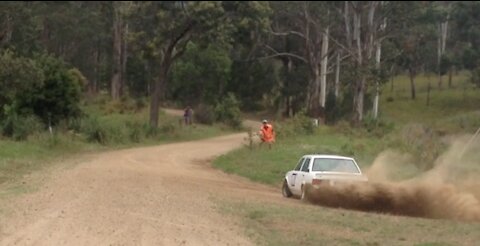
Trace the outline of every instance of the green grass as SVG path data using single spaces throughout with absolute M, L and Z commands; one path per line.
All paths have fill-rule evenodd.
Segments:
M 442 127 L 443 124 L 442 119 L 464 114 L 480 110 L 480 89 L 474 87 L 468 80 L 468 73 L 461 73 L 457 76 L 453 77 L 453 88 L 446 88 L 446 83 L 447 79 L 444 75 L 444 89 L 440 90 L 437 87 L 437 77 L 429 77 L 433 87 L 430 96 L 430 102 L 427 107 L 427 88 L 429 79 L 425 76 L 419 76 L 416 80 L 417 96 L 416 100 L 412 100 L 410 96 L 410 83 L 407 76 L 399 76 L 394 79 L 395 89 L 391 92 L 389 83 L 384 86 L 381 97 L 380 112 L 385 118 L 393 121 L 399 125 L 411 122 L 423 123 L 435 127 Z M 394 100 L 390 102 L 386 101 L 389 98 Z
M 221 156 L 214 161 L 214 166 L 227 172 L 240 175 L 255 181 L 280 187 L 285 173 L 293 168 L 302 155 L 312 153 L 336 154 L 353 156 L 364 171 L 371 165 L 379 153 L 389 149 L 408 154 L 414 158 L 400 160 L 396 163 L 387 163 L 392 180 L 408 179 L 418 175 L 426 160 L 433 162 L 446 148 L 443 137 L 459 134 L 473 134 L 480 126 L 480 89 L 475 88 L 467 82 L 468 74 L 462 73 L 454 77 L 453 88 L 447 89 L 447 76 L 444 77 L 444 90 L 439 90 L 436 86 L 437 77 L 429 77 L 433 88 L 430 95 L 430 104 L 426 106 L 426 96 L 428 79 L 425 75 L 417 77 L 417 100 L 410 100 L 410 82 L 406 76 L 400 76 L 394 79 L 395 89 L 390 92 L 390 84 L 385 85 L 381 96 L 380 109 L 381 120 L 395 125 L 390 132 L 382 128 L 369 132 L 364 129 L 353 129 L 343 123 L 333 127 L 321 126 L 314 134 L 283 137 L 278 139 L 272 150 L 246 147 Z M 311 205 L 305 206 L 275 205 L 265 203 L 218 201 L 224 213 L 243 219 L 247 234 L 256 240 L 259 245 L 426 245 L 476 245 L 480 240 L 480 224 L 438 220 L 388 216 L 376 214 L 332 209 Z M 454 179 L 461 180 L 464 174 L 475 175 L 479 173 L 477 167 L 471 163 L 478 164 L 478 152 L 471 150 L 465 158 L 470 159 L 469 166 L 460 168 L 456 163 L 453 167 L 459 171 L 450 173 Z M 417 129 L 428 129 L 424 133 L 417 134 Z
M 283 177 L 287 171 L 292 169 L 296 164 L 301 156 L 305 154 L 317 153 L 346 155 L 355 157 L 361 167 L 369 166 L 373 160 L 373 158 L 380 150 L 383 146 L 384 142 L 373 138 L 360 135 L 346 135 L 342 133 L 337 133 L 334 129 L 326 128 L 321 128 L 314 134 L 307 136 L 283 138 L 277 140 L 277 142 L 271 150 L 264 146 L 261 148 L 256 145 L 254 149 L 242 148 L 221 156 L 214 161 L 213 165 L 229 173 L 235 173 L 249 178 L 254 181 L 274 185 L 278 185 L 283 181 Z
M 280 184 L 286 171 L 291 170 L 302 155 L 312 153 L 338 154 L 342 155 L 353 156 L 362 168 L 369 167 L 380 152 L 387 149 L 394 149 L 401 152 L 410 151 L 419 146 L 410 146 L 404 142 L 405 137 L 402 131 L 407 124 L 420 124 L 444 135 L 448 134 L 463 133 L 473 134 L 480 125 L 480 89 L 475 89 L 468 82 L 468 74 L 463 72 L 453 78 L 453 88 L 447 89 L 447 76 L 444 76 L 444 90 L 439 90 L 436 86 L 437 77 L 430 76 L 431 84 L 435 87 L 432 91 L 430 105 L 426 106 L 425 97 L 429 78 L 425 76 L 420 76 L 416 79 L 418 96 L 416 100 L 410 100 L 409 95 L 410 83 L 407 76 L 399 76 L 394 79 L 395 87 L 394 91 L 390 92 L 390 84 L 385 85 L 380 108 L 381 119 L 394 125 L 393 131 L 374 131 L 369 133 L 364 129 L 353 129 L 344 124 L 333 127 L 321 127 L 313 134 L 306 136 L 302 135 L 294 137 L 290 136 L 278 139 L 272 150 L 256 148 L 252 150 L 247 148 L 240 149 L 220 157 L 214 161 L 214 166 L 228 172 L 247 177 L 254 181 L 275 185 Z M 411 176 L 415 168 L 406 169 L 399 176 Z M 435 150 L 419 149 L 417 155 L 425 154 L 425 151 L 436 151 L 442 150 L 442 145 Z M 393 97 L 393 102 L 387 102 L 387 97 Z M 436 137 L 432 138 L 431 142 L 437 141 Z M 427 161 L 432 161 L 433 156 Z M 463 89 L 468 87 L 468 91 Z
M 480 224 L 474 224 L 437 220 L 422 219 L 357 212 L 339 209 L 333 209 L 310 205 L 298 206 L 275 205 L 263 202 L 237 202 L 217 200 L 221 213 L 239 218 L 243 221 L 247 235 L 256 241 L 257 245 L 374 245 L 453 245 L 476 245 L 480 240 Z

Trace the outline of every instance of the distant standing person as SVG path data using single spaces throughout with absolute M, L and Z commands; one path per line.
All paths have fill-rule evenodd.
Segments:
M 191 125 L 192 123 L 193 111 L 190 106 L 187 106 L 187 108 L 185 108 L 184 113 L 184 117 L 185 125 Z
M 271 124 L 269 124 L 267 120 L 263 120 L 262 123 L 262 125 L 260 131 L 260 135 L 262 143 L 260 144 L 266 143 L 269 145 L 269 149 L 271 149 L 272 145 L 275 141 L 275 133 Z

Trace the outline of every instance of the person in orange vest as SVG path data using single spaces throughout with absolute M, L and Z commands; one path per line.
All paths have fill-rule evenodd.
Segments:
M 269 148 L 270 150 L 272 145 L 275 141 L 275 133 L 271 124 L 270 123 L 269 125 L 267 120 L 263 120 L 262 122 L 262 126 L 260 130 L 260 136 L 262 143 L 260 144 L 267 143 L 269 146 Z

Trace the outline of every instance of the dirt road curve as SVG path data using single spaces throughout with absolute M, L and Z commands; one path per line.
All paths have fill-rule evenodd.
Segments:
M 9 217 L 0 219 L 0 245 L 252 245 L 251 240 L 244 235 L 244 231 L 235 220 L 219 213 L 211 197 L 240 200 L 263 199 L 282 202 L 281 193 L 276 189 L 252 183 L 238 177 L 228 175 L 210 167 L 208 159 L 241 146 L 247 134 L 236 134 L 207 140 L 109 152 L 91 156 L 73 168 L 54 171 L 53 175 L 38 191 L 15 198 L 9 210 Z

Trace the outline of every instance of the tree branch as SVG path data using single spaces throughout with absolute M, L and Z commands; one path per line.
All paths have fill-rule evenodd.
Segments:
M 344 50 L 348 52 L 351 55 L 348 55 L 354 57 L 354 59 L 358 61 L 358 56 L 357 58 L 355 52 L 353 52 L 348 48 L 343 45 L 331 36 L 329 36 L 330 40 L 334 41 L 333 42 Z
M 274 57 L 283 56 L 287 56 L 295 58 L 300 60 L 306 63 L 308 63 L 308 62 L 305 58 L 295 54 L 286 52 L 279 52 L 274 49 L 268 45 L 264 45 L 266 48 L 274 52 L 275 54 L 263 57 L 255 58 L 256 59 L 266 59 Z
M 189 21 L 189 22 L 185 28 L 177 37 L 173 38 L 169 45 L 168 50 L 170 53 L 174 51 L 173 50 L 178 43 L 183 37 L 187 36 L 188 33 L 192 30 L 195 25 L 195 22 L 193 21 Z
M 302 57 L 291 53 L 283 52 L 284 53 L 279 53 L 263 57 L 258 57 L 251 60 L 260 60 L 267 59 L 275 57 L 283 56 L 287 56 L 291 57 L 296 58 L 306 63 L 307 61 Z
M 175 49 L 176 53 L 172 55 L 172 61 L 176 60 L 177 59 L 185 53 L 186 49 L 187 46 L 190 40 L 188 39 L 190 38 L 187 38 L 181 48 L 176 51 L 178 49 Z
M 287 52 L 279 52 L 277 51 L 273 48 L 266 44 L 265 47 L 270 50 L 274 52 L 275 54 L 268 56 L 267 56 L 263 58 L 267 58 L 279 56 L 288 56 L 296 58 L 306 63 L 308 63 L 307 59 L 305 59 L 305 58 L 295 54 Z
M 270 32 L 270 33 L 276 36 L 282 36 L 295 35 L 304 39 L 305 39 L 305 35 L 302 33 L 294 31 L 280 32 L 274 32 L 273 30 L 271 31 Z
M 337 63 L 331 63 L 331 66 L 328 67 L 327 71 L 330 71 L 326 73 L 331 73 L 331 72 L 334 66 L 335 68 L 336 64 Z M 342 57 L 339 59 L 340 61 L 341 62 L 352 55 L 349 54 L 347 55 L 346 55 Z M 330 58 L 328 59 L 331 60 L 332 60 L 335 55 L 335 54 Z

